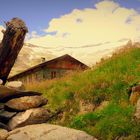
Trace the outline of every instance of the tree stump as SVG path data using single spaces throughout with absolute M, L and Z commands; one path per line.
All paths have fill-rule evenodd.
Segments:
M 0 45 L 0 79 L 4 80 L 3 81 L 3 84 L 5 84 L 12 67 L 14 67 L 13 66 L 18 55 L 23 45 L 25 36 L 28 31 L 28 30 L 25 24 L 21 19 L 17 18 L 14 18 L 10 21 L 5 23 L 6 25 L 6 31 L 2 31 L 4 35 L 4 36 Z

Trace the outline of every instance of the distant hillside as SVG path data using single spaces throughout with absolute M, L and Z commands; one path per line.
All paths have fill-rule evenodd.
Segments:
M 30 44 L 27 44 L 25 43 L 19 54 L 15 64 L 14 67 L 13 67 L 11 72 L 10 75 L 13 75 L 21 72 L 31 67 L 40 63 L 41 63 L 41 59 L 43 56 L 46 60 L 46 61 L 51 59 L 55 57 L 53 54 L 44 48 L 41 48 L 41 47 Z
M 114 44 L 108 44 L 108 43 L 100 45 L 100 48 L 97 52 L 97 49 L 98 45 L 83 46 L 78 48 L 64 47 L 57 48 L 49 47 L 51 48 L 38 46 L 32 44 L 26 43 L 25 43 L 22 49 L 19 54 L 18 58 L 10 74 L 10 75 L 14 75 L 23 71 L 31 67 L 40 63 L 41 63 L 41 57 L 47 58 L 46 59 L 46 61 L 54 58 L 68 53 L 82 62 L 88 65 L 92 66 L 102 58 L 107 58 L 112 55 L 115 49 L 116 50 L 124 47 L 125 46 L 123 45 L 111 47 Z M 130 42 L 129 40 L 126 46 L 131 46 L 132 44 L 131 40 Z
M 46 107 L 49 109 L 53 110 L 61 108 L 65 111 L 58 118 L 53 119 L 51 123 L 60 124 L 62 125 L 79 129 L 86 131 L 101 140 L 114 140 L 123 136 L 132 140 L 140 139 L 140 125 L 135 123 L 132 119 L 134 111 L 134 106 L 130 105 L 127 91 L 130 86 L 140 80 L 140 53 L 139 42 L 134 45 L 129 47 L 129 45 L 125 46 L 125 48 L 117 51 L 112 57 L 105 60 L 104 59 L 93 68 L 83 72 L 78 72 L 72 73 L 60 79 L 56 79 L 51 81 L 47 81 L 40 83 L 36 83 L 26 86 L 27 89 L 43 92 L 45 97 L 48 97 L 49 103 Z

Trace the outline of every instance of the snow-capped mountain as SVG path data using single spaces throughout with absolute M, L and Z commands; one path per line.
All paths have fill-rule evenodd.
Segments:
M 68 54 L 79 60 L 84 63 L 90 66 L 94 65 L 96 62 L 100 61 L 101 58 L 105 58 L 111 56 L 113 52 L 119 48 L 124 47 L 127 42 L 115 42 L 113 43 L 109 42 L 105 42 L 105 43 L 89 45 L 77 47 L 62 47 L 64 46 L 56 47 L 44 47 L 33 45 L 34 44 L 25 43 L 22 49 L 19 54 L 15 64 L 11 71 L 10 75 L 14 75 L 15 74 L 23 71 L 31 67 L 40 63 L 41 63 L 41 58 L 45 58 L 46 61 L 62 55 L 67 54 Z M 125 45 L 122 45 L 123 44 Z
M 57 56 L 54 55 L 45 48 L 37 46 L 30 44 L 25 43 L 21 50 L 15 63 L 10 73 L 10 75 L 15 75 L 13 74 L 19 73 L 31 67 L 40 63 L 41 63 L 43 57 L 44 58 L 45 58 L 46 61 L 51 59 Z
M 104 57 L 108 57 L 111 56 L 112 53 L 117 49 L 121 47 L 125 47 L 126 43 L 127 45 L 128 40 L 124 42 L 119 41 L 115 42 L 107 42 L 98 44 L 94 44 L 82 46 L 76 47 L 63 46 L 55 47 L 48 47 L 48 48 L 46 47 L 47 50 L 56 56 L 60 56 L 66 54 L 68 54 L 84 63 L 89 66 L 91 66 L 95 64 L 96 62 L 100 61 L 100 59 Z

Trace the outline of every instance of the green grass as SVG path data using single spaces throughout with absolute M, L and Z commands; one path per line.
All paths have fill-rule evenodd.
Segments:
M 71 127 L 84 130 L 93 135 L 101 139 L 105 139 L 109 140 L 110 139 L 114 139 L 118 136 L 125 136 L 130 135 L 133 129 L 133 124 L 131 118 L 131 117 L 133 113 L 133 109 L 131 106 L 125 107 L 121 107 L 121 106 L 117 104 L 112 103 L 109 105 L 103 110 L 99 112 L 96 112 L 88 113 L 84 115 L 77 115 L 73 120 L 70 125 Z M 91 125 L 94 126 L 92 129 Z
M 99 63 L 98 65 L 91 69 L 83 72 L 76 72 L 66 76 L 60 79 L 56 79 L 52 81 L 47 81 L 40 83 L 27 86 L 28 89 L 35 90 L 43 93 L 45 97 L 49 99 L 49 103 L 46 107 L 52 109 L 50 110 L 55 110 L 59 108 L 63 108 L 65 112 L 65 119 L 61 120 L 58 118 L 52 121 L 52 123 L 60 124 L 66 126 L 78 129 L 83 130 L 96 137 L 102 140 L 112 140 L 119 136 L 134 136 L 136 140 L 136 138 L 140 139 L 140 134 L 139 136 L 140 129 L 139 125 L 132 121 L 133 114 L 135 108 L 129 104 L 127 89 L 129 88 L 129 86 L 136 82 L 140 80 L 140 48 L 127 48 L 119 53 L 115 54 L 110 58 Z M 100 111 L 87 112 L 86 114 L 80 115 L 79 114 L 80 109 L 79 105 L 81 100 L 97 106 L 103 101 L 106 100 L 110 102 L 107 107 Z

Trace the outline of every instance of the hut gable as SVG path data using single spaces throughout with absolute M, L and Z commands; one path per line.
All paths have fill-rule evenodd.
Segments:
M 27 81 L 27 80 L 25 80 L 26 79 L 30 79 L 28 81 L 30 82 L 32 81 L 32 79 L 42 80 L 45 79 L 50 79 L 63 76 L 63 74 L 69 71 L 74 70 L 84 70 L 88 68 L 88 66 L 87 66 L 78 60 L 67 54 L 62 56 L 61 56 L 51 60 L 47 61 L 35 66 L 20 73 L 9 78 L 8 80 L 10 81 L 15 80 L 19 80 L 23 81 L 24 78 L 24 80 L 24 81 Z M 31 78 L 26 78 L 26 77 L 30 77 Z
M 80 69 L 78 68 L 83 69 L 85 69 L 89 67 L 87 66 L 81 62 L 70 56 L 71 55 L 66 54 L 66 55 L 60 57 L 49 61 L 47 63 L 46 61 L 48 69 L 49 68 L 51 68 L 54 69 L 52 68 L 56 69 L 54 68 L 61 69 Z M 45 62 L 43 65 L 46 65 Z

